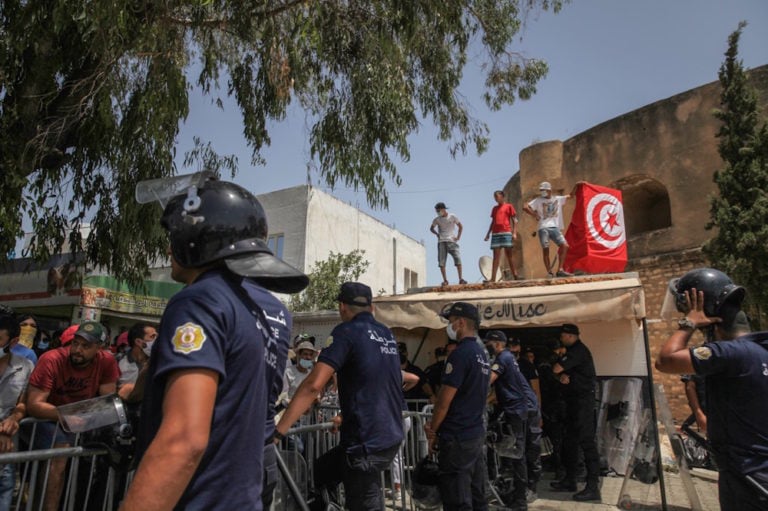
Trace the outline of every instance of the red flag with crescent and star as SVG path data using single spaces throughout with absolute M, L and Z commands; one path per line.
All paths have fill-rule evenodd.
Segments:
M 626 234 L 621 191 L 588 183 L 582 183 L 576 191 L 576 204 L 572 218 L 565 235 L 566 240 L 570 246 L 563 265 L 565 270 L 572 272 L 580 270 L 589 274 L 623 272 L 627 262 Z

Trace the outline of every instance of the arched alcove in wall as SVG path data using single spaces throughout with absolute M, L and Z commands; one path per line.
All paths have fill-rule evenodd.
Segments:
M 628 237 L 635 235 L 666 228 L 671 226 L 671 210 L 669 196 L 666 186 L 659 181 L 647 175 L 641 174 L 636 174 L 621 179 L 613 183 L 612 187 L 622 190 L 624 215 L 626 224 L 626 233 Z

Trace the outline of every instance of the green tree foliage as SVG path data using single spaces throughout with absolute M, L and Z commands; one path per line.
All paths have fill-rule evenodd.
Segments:
M 349 281 L 356 281 L 363 274 L 370 264 L 364 257 L 365 250 L 355 250 L 347 254 L 331 252 L 327 259 L 315 263 L 309 275 L 310 279 L 310 284 L 304 291 L 299 294 L 291 296 L 289 307 L 292 312 L 307 312 L 325 310 L 335 310 L 338 305 L 337 299 L 342 283 Z
M 719 141 L 719 152 L 725 166 L 714 174 L 714 179 L 720 194 L 712 198 L 710 212 L 711 220 L 707 227 L 717 229 L 715 236 L 705 245 L 704 250 L 714 266 L 726 272 L 737 282 L 747 287 L 753 318 L 765 325 L 764 313 L 768 310 L 768 287 L 764 286 L 768 278 L 768 124 L 760 110 L 756 91 L 748 82 L 748 77 L 738 56 L 738 41 L 746 23 L 742 22 L 730 36 L 726 58 L 719 71 L 719 79 L 722 85 L 721 106 L 714 114 L 723 123 L 717 134 Z
M 138 277 L 146 271 L 146 262 L 164 251 L 165 239 L 157 227 L 158 209 L 136 206 L 132 194 L 137 181 L 173 175 L 178 129 L 189 113 L 189 91 L 195 86 L 219 105 L 223 95 L 233 96 L 241 111 L 243 133 L 251 149 L 253 165 L 264 165 L 262 150 L 270 144 L 268 123 L 282 120 L 293 101 L 307 112 L 311 153 L 307 168 L 331 186 L 340 183 L 365 191 L 371 206 L 387 207 L 386 184 L 401 184 L 395 162 L 409 160 L 408 136 L 417 131 L 423 118 L 435 124 L 453 155 L 487 148 L 487 125 L 471 115 L 469 102 L 457 91 L 468 59 L 485 73 L 484 101 L 493 110 L 531 96 L 547 70 L 545 62 L 516 53 L 512 47 L 523 21 L 530 12 L 560 9 L 565 0 L 355 0 L 351 1 L 247 0 L 1 0 L 0 7 L 0 249 L 5 254 L 21 233 L 21 220 L 26 214 L 32 218 L 38 243 L 34 255 L 42 259 L 61 248 L 66 235 L 73 246 L 83 245 L 89 261 L 121 277 Z M 218 156 L 208 144 L 200 141 L 187 161 L 193 167 L 234 174 L 238 161 Z M 80 223 L 92 224 L 87 240 L 80 239 Z

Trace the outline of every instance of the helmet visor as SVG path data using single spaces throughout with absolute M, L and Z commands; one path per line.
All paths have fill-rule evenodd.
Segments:
M 680 295 L 677 291 L 677 284 L 680 279 L 676 278 L 671 280 L 670 280 L 665 293 L 660 313 L 661 319 L 668 320 L 678 319 L 681 313 L 687 313 L 687 308 L 684 295 Z
M 195 173 L 172 177 L 140 181 L 136 186 L 135 193 L 136 201 L 141 204 L 145 204 L 158 201 L 164 209 L 170 199 L 179 195 L 186 194 L 191 187 L 200 188 L 205 181 L 216 176 L 208 170 Z

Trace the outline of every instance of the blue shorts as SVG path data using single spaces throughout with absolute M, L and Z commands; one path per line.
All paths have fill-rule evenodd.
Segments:
M 35 424 L 34 449 L 49 449 L 58 445 L 74 445 L 76 437 L 75 433 L 68 433 L 62 430 L 57 422 L 39 422 Z
M 546 227 L 538 230 L 538 234 L 540 243 L 542 248 L 548 248 L 550 239 L 558 246 L 560 246 L 566 243 L 565 239 L 561 231 L 556 227 Z
M 491 239 L 491 249 L 500 248 L 512 248 L 514 245 L 511 231 L 510 233 L 496 233 L 492 234 Z

